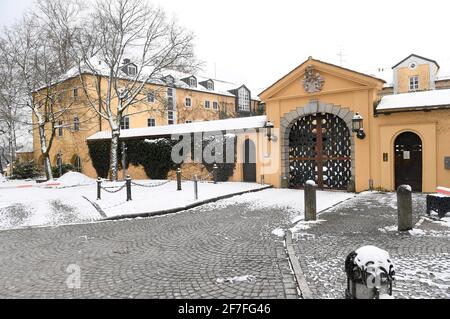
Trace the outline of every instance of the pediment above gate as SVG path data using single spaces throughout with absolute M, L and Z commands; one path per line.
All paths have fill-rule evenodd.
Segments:
M 291 98 L 305 96 L 311 97 L 339 92 L 376 88 L 381 90 L 385 82 L 380 79 L 364 74 L 314 59 L 310 58 L 264 91 L 259 95 L 262 101 Z

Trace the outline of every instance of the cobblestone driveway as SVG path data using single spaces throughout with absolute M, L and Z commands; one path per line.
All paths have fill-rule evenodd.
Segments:
M 262 212 L 247 210 L 245 205 L 235 205 L 230 207 L 216 208 L 209 206 L 177 214 L 156 218 L 66 226 L 5 231 L 0 232 L 0 297 L 5 298 L 188 298 L 298 298 L 296 287 L 286 256 L 282 240 L 271 234 L 272 229 L 289 223 L 286 214 L 281 211 Z M 67 269 L 70 264 L 77 264 L 81 270 L 81 289 L 69 289 L 66 284 L 68 276 Z M 254 276 L 256 280 L 219 283 L 218 278 L 224 279 L 247 275 Z
M 318 219 L 327 220 L 295 236 L 294 245 L 306 278 L 315 298 L 343 298 L 346 285 L 346 276 L 344 272 L 344 260 L 350 252 L 364 245 L 374 245 L 388 251 L 396 267 L 397 279 L 394 285 L 394 294 L 396 298 L 450 298 L 450 228 L 426 219 L 419 227 L 415 236 L 408 233 L 400 233 L 396 231 L 397 216 L 396 205 L 396 194 L 366 193 L 348 201 L 320 215 Z M 424 195 L 414 195 L 413 200 L 415 216 L 415 222 L 425 215 L 425 200 Z

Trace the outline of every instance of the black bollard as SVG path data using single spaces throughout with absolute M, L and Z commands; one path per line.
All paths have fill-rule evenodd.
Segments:
M 181 177 L 181 170 L 179 167 L 176 172 L 177 186 L 177 191 L 181 191 L 182 190 Z
M 307 181 L 305 184 L 304 194 L 305 216 L 305 221 L 316 221 L 317 218 L 316 213 L 317 213 L 316 206 L 316 192 L 317 186 L 314 181 Z
M 412 210 L 412 191 L 410 186 L 406 185 L 402 185 L 398 187 L 397 194 L 397 199 L 398 221 L 398 231 L 407 231 L 413 229 Z
M 97 200 L 101 200 L 101 185 L 102 181 L 100 177 L 98 177 L 97 182 Z
M 126 189 L 127 197 L 127 201 L 131 201 L 132 200 L 131 191 L 131 179 L 130 175 L 127 175 L 126 178 Z
M 194 177 L 194 194 L 195 200 L 198 200 L 198 179 L 196 174 Z
M 213 174 L 214 184 L 217 184 L 218 180 L 218 168 L 217 164 L 214 164 L 213 169 Z

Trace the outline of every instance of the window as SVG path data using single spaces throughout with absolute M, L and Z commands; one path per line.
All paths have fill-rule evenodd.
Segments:
M 187 124 L 192 123 L 192 120 L 186 120 L 185 123 Z
M 128 129 L 130 128 L 130 124 L 129 117 L 123 117 L 120 122 L 120 128 L 124 130 Z
M 74 118 L 73 123 L 74 131 L 76 132 L 80 131 L 80 122 L 78 117 L 77 114 Z
M 238 110 L 247 112 L 250 111 L 250 96 L 249 91 L 244 88 L 240 88 L 238 94 Z
M 155 102 L 155 96 L 154 92 L 151 92 L 147 94 L 147 100 L 150 104 L 151 103 Z
M 78 89 L 76 88 L 74 89 L 73 90 L 73 98 L 76 99 L 78 98 Z
M 215 101 L 213 103 L 213 108 L 214 110 L 218 110 L 219 108 L 218 103 L 219 102 Z
M 77 172 L 81 172 L 82 171 L 81 164 L 81 159 L 77 154 L 75 157 L 74 165 Z
M 187 107 L 191 107 L 192 105 L 192 101 L 190 97 L 187 97 L 185 101 L 185 106 Z
M 63 136 L 63 123 L 64 122 L 60 121 L 58 123 L 58 136 L 61 137 Z
M 137 73 L 137 67 L 134 65 L 130 65 L 126 68 L 128 68 L 128 75 L 133 76 L 135 76 Z
M 411 91 L 415 91 L 419 89 L 419 77 L 417 76 L 413 76 L 409 78 L 409 90 Z
M 206 100 L 205 103 L 205 107 L 206 109 L 210 109 L 210 101 Z
M 214 90 L 214 83 L 212 81 L 208 81 L 207 84 L 207 89 L 210 90 Z
M 168 87 L 167 92 L 168 97 L 173 97 L 173 88 L 169 88 Z
M 168 111 L 168 125 L 173 125 L 174 123 L 174 112 L 172 111 Z
M 196 79 L 192 77 L 193 78 L 189 78 L 189 86 L 191 87 L 195 87 L 197 86 Z
M 154 118 L 150 118 L 147 120 L 148 126 L 148 127 L 152 127 L 156 126 L 156 122 Z

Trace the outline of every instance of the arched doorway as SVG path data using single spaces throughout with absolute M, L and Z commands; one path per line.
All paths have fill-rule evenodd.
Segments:
M 243 174 L 243 178 L 244 182 L 256 182 L 256 150 L 255 145 L 253 141 L 249 139 L 246 139 L 244 145 L 244 153 Z
M 418 135 L 412 132 L 404 132 L 397 137 L 394 144 L 395 160 L 395 185 L 396 189 L 401 185 L 407 185 L 411 186 L 412 190 L 416 192 L 422 192 L 422 140 Z
M 328 189 L 347 190 L 352 176 L 350 131 L 346 123 L 340 118 L 332 114 L 326 113 L 318 113 L 305 116 L 296 121 L 290 131 L 289 138 L 289 188 L 303 188 L 307 180 L 314 180 L 320 189 Z

